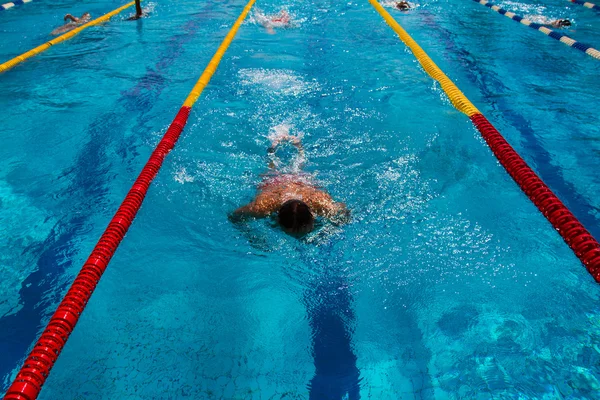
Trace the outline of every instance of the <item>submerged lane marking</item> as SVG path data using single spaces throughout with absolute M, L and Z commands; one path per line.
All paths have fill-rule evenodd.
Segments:
M 66 294 L 24 363 L 5 396 L 4 400 L 32 400 L 37 398 L 50 372 L 76 325 L 103 274 L 141 207 L 151 184 L 158 173 L 166 157 L 176 144 L 187 122 L 191 108 L 214 73 L 221 59 L 255 1 L 250 0 L 220 45 L 184 104 L 160 141 L 121 204 Z
M 47 50 L 54 45 L 70 39 L 85 29 L 89 27 L 97 25 L 108 20 L 122 11 L 135 4 L 133 0 L 132 2 L 126 4 L 98 18 L 76 28 L 56 38 L 51 40 L 46 43 L 24 53 L 10 60 L 0 64 L 0 73 L 8 70 L 21 63 L 27 59 L 32 57 Z

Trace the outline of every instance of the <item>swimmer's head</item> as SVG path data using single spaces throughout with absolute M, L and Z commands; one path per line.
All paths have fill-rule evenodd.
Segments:
M 410 9 L 410 6 L 408 2 L 406 1 L 401 1 L 397 3 L 396 4 L 396 8 L 400 10 L 406 10 Z
M 566 26 L 571 26 L 571 22 L 567 19 L 561 19 L 557 21 L 557 25 L 561 27 Z
M 289 200 L 281 206 L 278 212 L 278 221 L 286 233 L 295 234 L 302 234 L 310 232 L 314 226 L 314 218 L 308 205 L 300 200 Z
M 88 12 L 87 12 L 82 15 L 82 19 L 89 19 L 91 18 L 91 14 Z

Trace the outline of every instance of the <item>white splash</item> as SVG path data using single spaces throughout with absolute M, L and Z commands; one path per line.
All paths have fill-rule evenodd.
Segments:
M 311 82 L 307 82 L 290 70 L 268 69 L 261 69 L 254 68 L 250 69 L 240 69 L 239 74 L 242 85 L 256 87 L 260 90 L 273 95 L 288 96 L 298 96 L 318 89 L 318 85 L 315 81 Z
M 194 177 L 188 174 L 185 167 L 181 167 L 176 173 L 174 177 L 175 181 L 181 184 L 187 183 L 194 182 Z

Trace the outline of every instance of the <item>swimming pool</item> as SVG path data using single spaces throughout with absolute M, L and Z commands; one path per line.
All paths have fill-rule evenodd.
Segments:
M 194 109 L 176 149 L 170 153 L 130 231 L 112 261 L 39 397 L 48 399 L 105 398 L 378 398 L 592 398 L 599 387 L 599 288 L 567 246 L 497 162 L 469 120 L 454 107 L 368 2 L 286 4 L 297 26 L 271 34 L 247 19 Z M 0 102 L 5 117 L 0 180 L 3 237 L 0 276 L 0 373 L 4 390 L 177 110 L 245 3 L 155 1 L 151 17 L 134 24 L 117 17 L 104 26 L 95 27 L 0 76 L 3 93 Z M 596 237 L 600 237 L 598 187 L 597 61 L 473 2 L 421 2 L 411 13 L 391 13 L 477 106 Z M 305 133 L 308 167 L 335 198 L 346 202 L 352 210 L 353 223 L 338 229 L 325 227 L 303 243 L 286 236 L 266 221 L 253 222 L 251 233 L 240 232 L 227 219 L 227 213 L 250 200 L 265 168 L 269 129 L 284 122 Z M 0 47 L 0 59 L 5 60 L 43 42 L 65 12 L 99 15 L 123 4 L 115 1 L 52 4 L 39 1 L 18 6 L 0 15 L 4 40 Z M 569 37 L 600 47 L 596 12 L 561 0 L 540 3 L 498 2 L 504 8 L 525 15 L 541 14 L 575 21 Z M 269 14 L 279 11 L 281 3 L 260 2 L 255 5 Z

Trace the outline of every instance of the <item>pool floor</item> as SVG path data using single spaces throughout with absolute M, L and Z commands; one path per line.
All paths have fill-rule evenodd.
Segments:
M 40 399 L 508 399 L 594 399 L 600 391 L 600 289 L 578 259 L 498 162 L 467 116 L 458 111 L 368 1 L 339 3 L 321 0 L 309 3 L 257 2 L 224 56 L 214 76 L 193 109 L 179 142 L 167 156 L 136 218 L 105 273 L 40 394 Z M 0 152 L 0 384 L 4 394 L 31 348 L 179 108 L 246 3 L 242 2 L 159 0 L 147 3 L 148 18 L 126 22 L 133 8 L 31 59 L 0 75 L 3 143 Z M 600 146 L 598 61 L 472 1 L 443 0 L 414 3 L 409 13 L 395 10 L 392 3 L 381 3 L 489 120 L 597 239 L 600 235 Z M 282 232 L 272 218 L 251 221 L 241 228 L 229 222 L 228 213 L 251 200 L 268 166 L 269 135 L 283 123 L 302 137 L 307 159 L 304 169 L 335 199 L 348 205 L 352 221 L 341 227 L 319 220 L 318 229 L 300 241 Z M 113 0 L 31 2 L 0 12 L 0 60 L 7 60 L 47 41 L 66 13 L 101 15 L 123 5 Z M 529 18 L 569 18 L 574 24 L 562 32 L 577 40 L 600 48 L 600 21 L 595 11 L 561 0 L 496 3 L 503 8 Z M 278 13 L 283 7 L 291 15 L 291 27 L 270 32 L 261 25 L 262 16 Z

